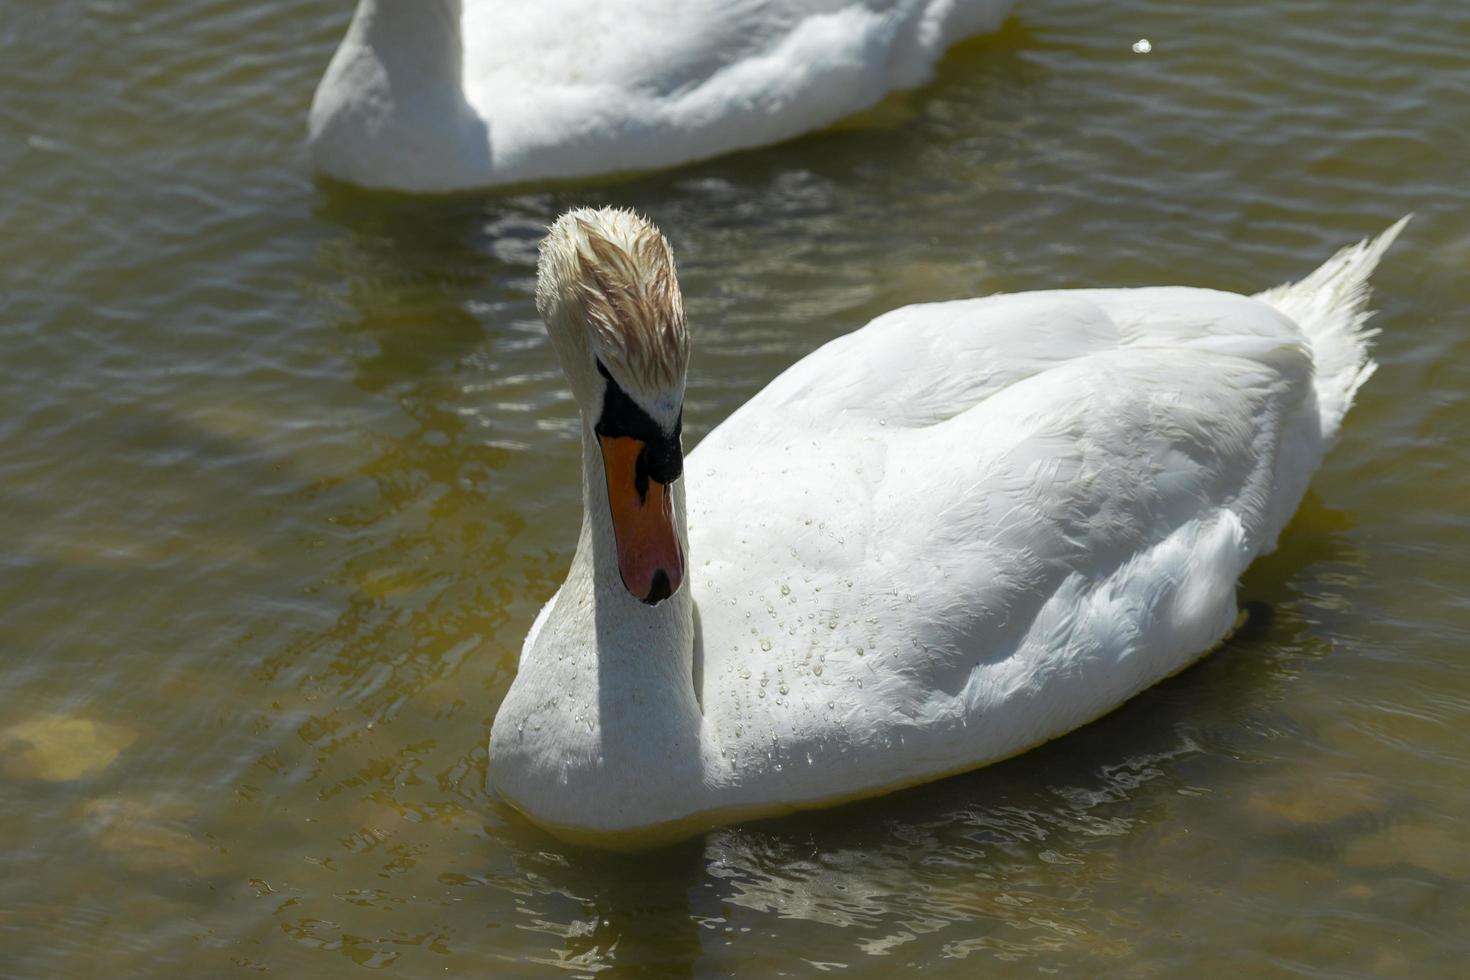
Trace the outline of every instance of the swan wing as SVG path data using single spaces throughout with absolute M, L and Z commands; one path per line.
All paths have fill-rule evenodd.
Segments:
M 960 38 L 999 26 L 1012 0 L 664 0 L 611 4 L 594 0 L 541 0 L 533 5 L 483 1 L 467 5 L 464 18 L 465 96 L 487 121 L 498 171 L 535 170 L 520 179 L 646 168 L 779 140 L 827 124 L 875 102 L 890 90 L 923 84 L 943 50 Z
M 864 777 L 854 747 L 877 745 L 898 753 L 881 775 L 887 785 L 1007 755 L 1077 726 L 1179 668 L 1220 638 L 1234 620 L 1234 581 L 1294 509 L 1321 452 L 1310 355 L 1293 323 L 1260 302 L 1208 290 L 1166 289 L 1044 293 L 906 308 L 826 346 L 789 370 L 715 431 L 690 455 L 689 522 L 704 645 L 705 709 L 714 730 L 770 732 L 793 757 L 830 757 L 828 767 L 812 766 L 812 793 L 851 791 Z M 770 766 L 743 769 L 773 779 Z

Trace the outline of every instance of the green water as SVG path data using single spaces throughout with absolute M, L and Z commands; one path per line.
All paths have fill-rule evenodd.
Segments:
M 413 201 L 313 183 L 301 144 L 308 99 L 351 10 L 347 0 L 0 0 L 0 977 L 333 975 L 374 968 L 399 976 L 614 974 L 620 976 L 1034 974 L 1452 977 L 1470 957 L 1470 34 L 1463 0 L 1023 1 L 1003 35 L 952 52 L 934 84 L 828 133 L 655 176 L 520 193 Z M 1256 565 L 1241 587 L 1253 621 L 1219 653 L 1084 730 L 1009 763 L 896 796 L 807 817 L 727 828 L 675 849 L 629 859 L 569 849 L 530 827 L 485 789 L 486 737 L 527 626 L 567 566 L 579 517 L 576 417 L 532 306 L 535 246 L 543 226 L 567 205 L 636 206 L 665 228 L 678 253 L 696 346 L 686 414 L 688 446 L 786 365 L 826 340 L 904 302 L 1058 286 L 1190 283 L 1250 292 L 1308 272 L 1338 246 L 1419 213 L 1377 277 L 1381 362 L 1278 553 Z

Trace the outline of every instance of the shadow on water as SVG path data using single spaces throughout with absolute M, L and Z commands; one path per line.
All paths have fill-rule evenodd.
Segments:
M 367 196 L 348 188 L 334 187 L 320 199 L 317 216 L 342 226 L 349 234 L 324 245 L 321 260 L 346 287 L 340 298 L 352 313 L 339 326 L 344 334 L 376 343 L 378 352 L 357 358 L 357 384 L 374 394 L 397 384 L 431 381 L 436 373 L 449 374 L 461 358 L 483 341 L 483 328 L 465 308 L 485 280 L 495 277 L 495 263 L 483 247 L 484 205 L 475 199 L 444 199 L 416 202 L 397 197 Z
M 582 855 L 578 870 L 586 875 L 595 921 L 590 934 L 567 941 L 567 953 L 580 959 L 590 956 L 610 968 L 609 977 L 692 977 L 703 951 L 700 921 L 692 896 L 704 880 L 703 846 L 694 840 L 659 853 L 656 863 L 636 855 Z

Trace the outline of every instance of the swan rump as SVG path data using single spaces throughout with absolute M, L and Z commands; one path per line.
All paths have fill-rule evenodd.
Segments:
M 539 0 L 534 3 L 461 0 L 360 0 L 353 19 L 316 91 L 308 119 L 308 141 L 315 169 L 329 176 L 367 187 L 432 192 L 662 168 L 790 138 L 868 108 L 889 92 L 926 83 L 943 52 L 958 40 L 998 28 L 1014 0 Z
M 583 526 L 566 581 L 535 622 L 492 730 L 489 771 L 497 791 L 534 821 L 564 836 L 620 847 L 653 843 L 730 821 L 872 796 L 1006 758 L 1087 723 L 1204 654 L 1236 621 L 1235 582 L 1254 557 L 1273 548 L 1372 364 L 1368 352 L 1367 277 L 1403 225 L 1341 253 L 1305 280 L 1252 297 L 1185 287 L 1048 291 L 903 307 L 801 359 L 713 430 L 681 466 L 682 382 L 615 354 L 633 336 L 673 348 L 688 343 L 682 332 L 651 330 L 647 306 L 615 295 L 659 280 L 669 253 L 653 226 L 624 212 L 577 212 L 554 227 L 541 263 L 540 306 L 583 415 Z M 633 468 L 608 459 L 607 432 L 623 437 Z M 651 584 L 677 560 L 683 587 Z M 591 315 L 590 290 L 614 312 Z

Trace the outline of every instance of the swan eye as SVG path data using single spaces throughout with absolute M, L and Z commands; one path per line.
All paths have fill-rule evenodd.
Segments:
M 647 458 L 639 461 L 647 476 L 666 485 L 675 481 L 682 475 L 682 407 L 677 417 L 672 432 L 667 432 L 639 405 L 626 392 L 598 358 L 596 362 L 597 370 L 606 382 L 603 404 L 594 430 L 598 436 L 608 438 L 630 437 L 638 440 L 647 447 Z

